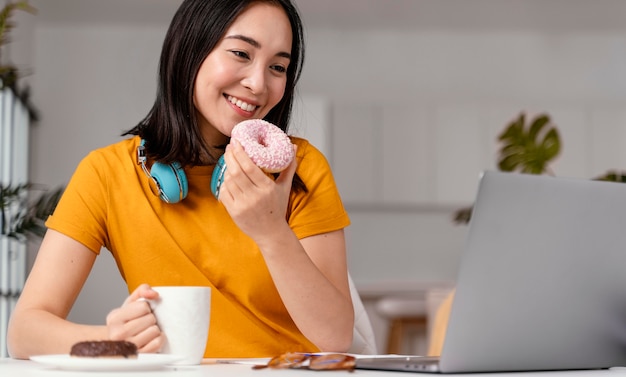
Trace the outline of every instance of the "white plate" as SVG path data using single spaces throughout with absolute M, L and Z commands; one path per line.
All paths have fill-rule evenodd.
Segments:
M 113 358 L 100 358 L 72 357 L 68 354 L 32 356 L 30 359 L 38 363 L 56 367 L 61 369 L 70 370 L 95 371 L 118 371 L 145 370 L 156 369 L 182 359 L 180 356 L 164 354 L 150 354 L 144 353 L 138 355 L 137 359 Z

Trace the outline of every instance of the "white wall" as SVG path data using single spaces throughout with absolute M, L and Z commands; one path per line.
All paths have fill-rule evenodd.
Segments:
M 455 209 L 471 203 L 479 170 L 494 167 L 495 137 L 520 111 L 549 112 L 561 132 L 564 145 L 563 155 L 554 168 L 558 175 L 589 177 L 626 165 L 626 74 L 626 29 L 545 30 L 519 26 L 509 30 L 504 22 L 490 28 L 451 28 L 431 22 L 428 29 L 393 28 L 344 30 L 309 28 L 307 58 L 300 92 L 304 101 L 301 111 L 314 113 L 305 120 L 328 127 L 314 137 L 323 142 L 353 223 L 348 230 L 350 266 L 356 284 L 373 284 L 384 281 L 454 281 L 466 228 L 454 226 L 450 219 Z M 32 29 L 32 48 L 27 48 L 34 74 L 30 79 L 34 101 L 43 118 L 32 130 L 31 155 L 31 181 L 54 185 L 67 182 L 78 161 L 91 149 L 117 141 L 121 132 L 135 125 L 149 110 L 155 91 L 157 58 L 167 23 L 124 21 L 112 23 L 53 18 L 40 13 Z M 84 322 L 102 322 L 106 309 L 117 305 L 126 293 L 109 255 L 104 252 L 72 316 Z M 487 13 L 496 0 L 476 2 Z
M 454 280 L 465 231 L 451 224 L 453 210 L 472 202 L 480 170 L 495 168 L 498 133 L 523 110 L 531 114 L 548 112 L 561 132 L 564 150 L 552 169 L 559 175 L 590 178 L 626 165 L 626 112 L 623 105 L 626 98 L 626 76 L 622 72 L 626 59 L 626 41 L 624 32 L 577 32 L 557 33 L 531 30 L 455 31 L 349 31 L 339 34 L 317 30 L 309 34 L 309 58 L 301 91 L 329 97 L 332 128 L 332 160 L 337 180 L 354 222 L 349 230 L 351 238 L 351 266 L 357 282 L 371 283 L 381 279 Z

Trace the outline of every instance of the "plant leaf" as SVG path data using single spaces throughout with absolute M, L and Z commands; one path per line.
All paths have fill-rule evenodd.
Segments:
M 525 173 L 536 174 L 541 174 L 547 171 L 549 163 L 560 154 L 561 145 L 559 134 L 555 127 L 550 127 L 550 117 L 546 114 L 540 114 L 533 119 L 527 128 L 525 122 L 526 117 L 524 113 L 521 113 L 518 118 L 511 122 L 499 136 L 498 140 L 503 144 L 499 150 L 498 166 L 500 170 L 511 172 L 517 171 Z
M 550 121 L 550 117 L 544 114 L 543 114 L 538 116 L 537 116 L 530 126 L 530 129 L 528 133 L 528 138 L 531 140 L 535 140 L 538 136 L 541 131 Z
M 15 10 L 21 10 L 32 14 L 36 14 L 36 8 L 29 4 L 28 0 L 23 0 L 14 3 L 10 2 L 5 5 L 0 12 L 0 46 L 6 44 L 8 41 L 8 33 L 16 26 L 10 20 Z
M 594 180 L 605 181 L 622 183 L 626 183 L 626 171 L 609 171 L 604 174 L 600 176 L 593 178 Z
M 0 182 L 0 207 L 1 221 L 0 234 L 13 238 L 20 239 L 25 239 L 28 234 L 32 234 L 41 237 L 43 236 L 46 230 L 44 223 L 48 216 L 52 214 L 64 190 L 64 187 L 60 187 L 53 190 L 45 190 L 39 189 L 42 193 L 37 196 L 36 200 L 29 201 L 29 193 L 33 188 L 33 184 L 4 185 Z

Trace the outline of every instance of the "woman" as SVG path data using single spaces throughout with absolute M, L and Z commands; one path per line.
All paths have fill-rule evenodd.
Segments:
M 288 351 L 346 351 L 351 345 L 354 317 L 348 284 L 344 229 L 350 223 L 323 155 L 303 139 L 291 138 L 296 147 L 296 160 L 276 177 L 269 177 L 256 166 L 237 142 L 228 143 L 231 130 L 240 121 L 260 117 L 287 130 L 294 94 L 304 55 L 302 24 L 291 0 L 184 0 L 174 17 L 164 41 L 160 63 L 159 86 L 154 106 L 145 119 L 125 134 L 130 138 L 90 153 L 79 165 L 53 215 L 47 222 L 48 230 L 10 323 L 8 343 L 11 356 L 23 359 L 35 354 L 66 353 L 77 341 L 98 339 L 127 340 L 136 343 L 140 352 L 158 352 L 165 339 L 145 299 L 155 299 L 158 294 L 149 287 L 160 285 L 204 285 L 212 287 L 211 322 L 205 357 L 268 357 Z M 103 245 L 112 253 L 131 293 L 122 306 L 109 313 L 103 326 L 86 326 L 65 320 Z M 154 165 L 180 167 L 189 188 L 168 203 L 151 190 Z M 210 177 L 217 160 L 223 154 L 227 167 L 218 202 L 210 192 Z M 145 167 L 138 160 L 138 152 L 145 147 Z

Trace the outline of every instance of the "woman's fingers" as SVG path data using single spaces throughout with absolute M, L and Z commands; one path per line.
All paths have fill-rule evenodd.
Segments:
M 122 306 L 111 311 L 108 315 L 106 321 L 110 340 L 123 340 L 130 341 L 136 344 L 140 352 L 157 352 L 164 342 L 165 338 L 157 324 L 156 318 L 153 313 L 150 304 L 147 300 L 158 298 L 158 293 L 150 288 L 151 287 L 145 284 L 138 287 L 124 302 Z
M 150 285 L 146 284 L 142 284 L 136 288 L 126 299 L 123 304 L 124 305 L 138 300 L 143 298 L 149 300 L 158 298 L 158 293 L 152 289 Z
M 148 325 L 156 323 L 156 318 L 152 312 L 148 302 L 142 300 L 129 303 L 122 306 L 111 311 L 107 317 L 107 324 L 109 328 L 110 335 L 112 339 L 117 340 L 125 339 L 138 333 L 145 329 L 146 326 L 137 327 L 143 325 Z M 143 317 L 143 321 L 136 321 L 142 319 Z
M 265 178 L 263 173 L 258 168 L 250 159 L 241 145 L 237 141 L 232 141 L 227 147 L 225 158 L 227 168 L 224 178 L 224 184 L 233 196 L 238 196 L 248 191 L 255 186 L 255 180 L 261 179 Z
M 157 324 L 152 322 L 148 315 L 132 321 L 130 322 L 143 322 L 141 323 L 133 323 L 129 325 L 133 329 L 143 329 L 135 334 L 126 338 L 125 339 L 136 344 L 140 352 L 157 352 L 165 339 L 163 334 Z
M 155 353 L 159 352 L 164 344 L 166 339 L 164 333 L 161 332 L 159 328 L 155 326 L 158 333 L 155 337 L 153 333 L 147 334 L 151 336 L 145 338 L 146 342 L 143 343 L 144 339 L 139 339 L 138 342 L 142 342 L 143 346 L 138 346 L 138 351 L 142 353 Z M 153 330 L 152 326 L 149 330 Z

